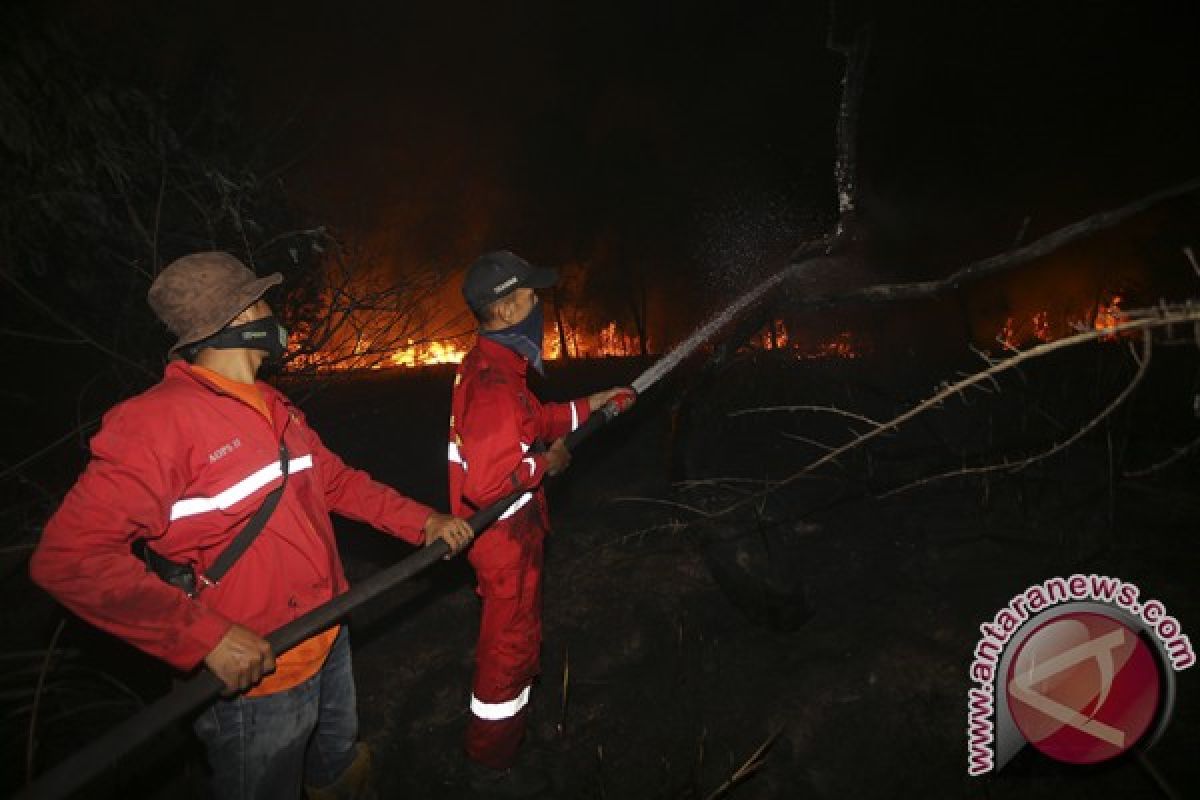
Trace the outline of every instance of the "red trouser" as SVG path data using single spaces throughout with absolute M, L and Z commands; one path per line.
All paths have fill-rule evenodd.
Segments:
M 482 613 L 471 699 L 472 716 L 466 734 L 465 749 L 471 759 L 494 769 L 506 769 L 514 763 L 526 728 L 528 700 L 531 682 L 540 670 L 539 655 L 541 640 L 541 580 L 544 532 L 537 526 L 523 527 L 519 532 L 502 525 L 481 536 L 468 557 L 475 569 L 482 603 Z

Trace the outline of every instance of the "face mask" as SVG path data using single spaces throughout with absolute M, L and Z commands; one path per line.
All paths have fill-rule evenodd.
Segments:
M 282 359 L 286 349 L 288 337 L 287 329 L 273 316 L 267 316 L 254 321 L 228 327 L 208 338 L 192 344 L 183 349 L 183 353 L 188 360 L 193 360 L 200 350 L 210 347 L 217 349 L 255 349 L 265 351 L 269 361 L 278 361 Z
M 493 331 L 481 331 L 480 335 L 495 341 L 526 358 L 537 372 L 544 375 L 543 357 L 544 317 L 540 300 L 523 320 L 507 328 Z

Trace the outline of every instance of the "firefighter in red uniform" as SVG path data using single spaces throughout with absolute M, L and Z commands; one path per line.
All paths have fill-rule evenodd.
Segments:
M 453 553 L 466 546 L 473 534 L 464 520 L 437 513 L 346 465 L 326 447 L 286 396 L 254 378 L 265 358 L 282 356 L 287 336 L 261 295 L 283 278 L 277 273 L 260 279 L 233 256 L 216 252 L 189 255 L 164 268 L 150 289 L 149 304 L 177 337 L 162 382 L 111 410 L 91 443 L 92 461 L 47 525 L 31 563 L 32 578 L 80 617 L 184 671 L 204 664 L 224 682 L 230 694 L 203 712 L 194 725 L 213 769 L 209 792 L 218 798 L 299 798 L 306 783 L 310 799 L 358 797 L 365 786 L 369 753 L 357 739 L 355 694 L 347 632 L 336 625 L 282 654 L 274 654 L 263 636 L 347 590 L 329 512 L 355 518 L 416 545 L 444 538 Z M 230 545 L 250 527 L 258 530 L 245 548 Z
M 511 252 L 499 251 L 482 256 L 469 268 L 463 284 L 463 296 L 480 324 L 478 341 L 457 370 L 453 392 L 448 447 L 450 500 L 453 513 L 463 516 L 523 489 L 495 525 L 478 537 L 467 556 L 476 573 L 482 613 L 465 746 L 474 789 L 507 796 L 534 796 L 546 787 L 546 779 L 534 766 L 517 764 L 518 749 L 524 734 L 532 679 L 538 674 L 541 637 L 541 578 L 544 536 L 549 532 L 548 510 L 541 485 L 545 476 L 559 474 L 571 460 L 562 438 L 611 398 L 626 408 L 635 399 L 632 389 L 616 388 L 567 403 L 542 403 L 526 388 L 526 366 L 542 371 L 543 315 L 535 290 L 555 285 L 558 275 L 551 269 L 536 269 Z

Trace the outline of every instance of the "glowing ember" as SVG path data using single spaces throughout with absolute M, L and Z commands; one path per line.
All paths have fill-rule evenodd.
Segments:
M 1016 333 L 1015 324 L 1015 319 L 1009 316 L 997 336 L 997 340 L 1007 349 L 1016 349 L 1019 343 Z
M 1093 325 L 1095 330 L 1110 332 L 1106 339 L 1115 338 L 1115 334 L 1111 333 L 1120 324 L 1124 321 L 1124 315 L 1120 308 L 1122 296 L 1116 293 L 1107 304 L 1101 304 L 1096 311 Z
M 859 357 L 859 352 L 855 347 L 852 332 L 840 332 L 831 340 L 818 344 L 816 348 L 799 354 L 799 358 L 810 359 L 832 358 L 854 359 Z
M 1032 321 L 1034 338 L 1042 342 L 1046 342 L 1050 340 L 1051 336 L 1049 320 L 1049 315 L 1047 311 L 1041 311 L 1033 315 Z

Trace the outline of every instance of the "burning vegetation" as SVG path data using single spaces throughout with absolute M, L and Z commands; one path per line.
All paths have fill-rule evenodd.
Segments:
M 1112 333 L 1126 318 L 1122 308 L 1124 297 L 1119 293 L 1112 293 L 1107 300 L 1102 300 L 1084 314 L 1069 314 L 1053 319 L 1049 310 L 1039 310 L 1026 317 L 1008 316 L 994 338 L 1005 350 L 1015 350 L 1031 344 L 1050 342 L 1071 334 L 1089 330 L 1111 332 L 1101 340 L 1108 341 L 1115 340 L 1118 334 Z
M 766 329 L 754 339 L 751 346 L 765 350 L 778 351 L 785 351 L 797 359 L 804 360 L 833 358 L 846 359 L 856 359 L 870 351 L 870 347 L 864 336 L 848 330 L 842 331 L 831 337 L 823 338 L 806 336 L 802 333 L 791 333 L 785 321 L 777 319 L 769 323 Z
M 460 363 L 474 343 L 474 332 L 461 333 L 441 338 L 408 337 L 382 350 L 373 338 L 362 336 L 355 337 L 343 343 L 309 353 L 300 352 L 301 344 L 307 337 L 307 329 L 300 329 L 293 337 L 289 367 L 294 371 L 335 372 L 400 368 L 416 368 Z M 637 356 L 641 351 L 638 337 L 625 332 L 614 320 L 595 330 L 564 324 L 562 331 L 549 331 L 545 338 L 545 359 L 552 360 Z

